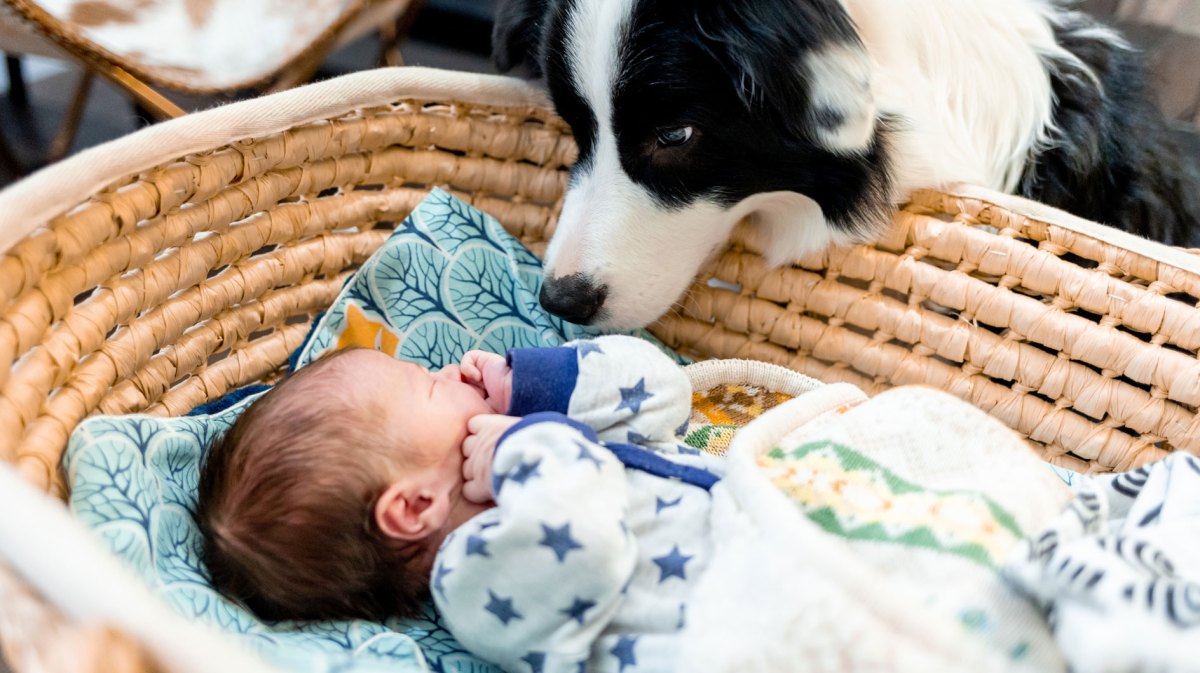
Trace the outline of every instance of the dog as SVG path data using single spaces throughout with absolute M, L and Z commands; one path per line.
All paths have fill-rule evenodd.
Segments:
M 1053 0 L 510 0 L 496 12 L 492 56 L 501 73 L 519 68 L 544 81 L 557 111 L 571 127 L 579 149 L 555 235 L 547 247 L 541 302 L 547 310 L 571 322 L 608 329 L 640 328 L 669 310 L 745 216 L 765 230 L 768 262 L 780 265 L 826 245 L 870 241 L 913 189 L 969 183 L 1018 194 L 1164 242 L 1182 243 L 1200 218 L 1200 180 L 1172 145 L 1165 121 L 1151 104 L 1138 54 L 1116 32 Z

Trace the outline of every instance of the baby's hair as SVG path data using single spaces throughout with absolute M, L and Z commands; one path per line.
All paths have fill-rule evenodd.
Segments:
M 377 529 L 373 508 L 397 470 L 394 444 L 403 438 L 381 439 L 374 420 L 381 417 L 384 401 L 353 394 L 354 381 L 340 373 L 336 363 L 355 348 L 329 354 L 290 375 L 254 403 L 208 451 L 200 473 L 197 519 L 204 538 L 203 557 L 215 586 L 265 619 L 377 619 L 415 615 L 428 592 L 428 576 L 417 565 L 425 544 L 390 540 Z

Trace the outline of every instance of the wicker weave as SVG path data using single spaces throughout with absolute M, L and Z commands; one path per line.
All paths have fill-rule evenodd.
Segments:
M 170 122 L 68 162 L 0 195 L 0 236 L 20 238 L 0 261 L 0 357 L 14 366 L 0 372 L 0 455 L 42 488 L 63 493 L 57 465 L 72 427 L 92 413 L 177 414 L 239 386 L 275 376 L 317 312 L 330 303 L 340 285 L 433 186 L 441 186 L 494 215 L 539 254 L 552 231 L 575 150 L 567 127 L 539 102 L 540 94 L 505 80 L 414 71 L 391 71 L 319 85 Z M 827 381 L 850 381 L 872 392 L 897 384 L 922 383 L 948 390 L 980 406 L 1030 438 L 1057 465 L 1096 471 L 1129 469 L 1175 449 L 1200 450 L 1200 361 L 1200 264 L 1189 256 L 1011 197 L 966 189 L 954 194 L 918 193 L 878 245 L 828 251 L 779 270 L 764 266 L 756 230 L 744 224 L 710 272 L 739 291 L 696 284 L 678 311 L 654 326 L 666 343 L 696 357 L 746 357 L 778 363 Z M 242 119 L 260 126 L 217 132 L 211 127 Z

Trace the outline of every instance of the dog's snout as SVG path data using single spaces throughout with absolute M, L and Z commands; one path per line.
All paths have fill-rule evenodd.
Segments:
M 578 273 L 568 276 L 555 278 L 547 277 L 544 282 L 539 297 L 541 305 L 549 312 L 575 324 L 588 325 L 595 321 L 607 295 L 607 286 L 595 284 L 590 277 Z

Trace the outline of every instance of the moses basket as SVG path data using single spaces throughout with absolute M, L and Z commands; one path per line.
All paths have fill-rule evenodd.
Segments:
M 551 235 L 576 150 L 567 126 L 553 114 L 540 91 L 512 79 L 409 68 L 363 73 L 166 122 L 72 158 L 0 193 L 0 358 L 11 366 L 0 369 L 0 456 L 36 487 L 61 498 L 66 490 L 57 466 L 72 428 L 90 414 L 180 414 L 243 385 L 276 379 L 317 313 L 330 304 L 341 285 L 434 186 L 441 186 L 494 216 L 539 255 Z M 893 228 L 875 245 L 825 251 L 781 269 L 765 265 L 754 226 L 745 223 L 677 309 L 651 328 L 665 343 L 694 358 L 748 358 L 778 363 L 825 381 L 849 381 L 872 393 L 901 384 L 927 384 L 965 398 L 1020 432 L 1052 463 L 1079 471 L 1127 470 L 1176 450 L 1200 450 L 1200 309 L 1200 260 L 1181 250 L 1171 249 L 1014 197 L 963 186 L 950 192 L 919 192 L 896 214 Z M 146 670 L 157 666 L 119 633 L 72 626 L 55 607 L 8 572 L 0 586 L 0 629 L 9 658 L 20 668 L 38 660 L 51 671 L 65 649 L 107 652 L 103 670 Z M 72 656 L 70 670 L 102 670 Z

